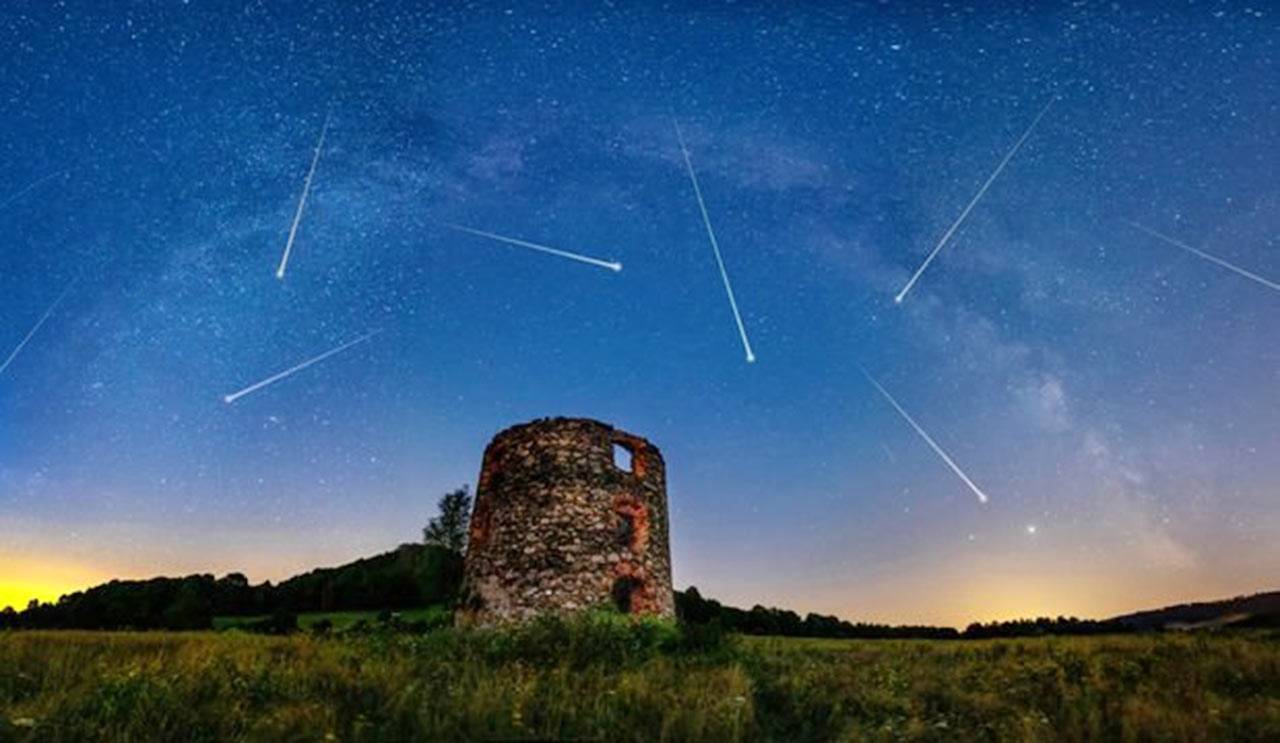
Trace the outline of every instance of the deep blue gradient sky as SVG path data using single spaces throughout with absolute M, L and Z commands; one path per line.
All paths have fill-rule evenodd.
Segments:
M 241 570 L 257 581 L 370 554 L 416 538 L 442 491 L 475 480 L 484 443 L 504 426 L 545 415 L 594 416 L 652 439 L 668 459 L 676 582 L 731 602 L 779 604 L 866 620 L 954 622 L 1037 613 L 1103 615 L 1155 603 L 1273 588 L 1280 571 L 1280 294 L 1134 229 L 1129 219 L 1280 282 L 1280 13 L 1262 3 L 1128 4 L 1035 9 L 755 3 L 574 7 L 334 2 L 8 3 L 0 11 L 0 235 L 0 358 L 7 357 L 61 292 L 71 291 L 0 377 L 0 599 L 71 589 L 106 577 Z M 670 122 L 679 116 L 758 361 L 747 365 Z M 900 307 L 896 293 L 1046 102 L 1055 104 Z M 992 498 L 983 506 L 860 374 L 865 366 Z M 624 263 L 618 274 L 445 229 L 446 220 Z M 274 276 L 321 125 L 331 110 L 330 128 L 284 282 Z M 373 329 L 380 335 L 229 406 L 223 396 Z

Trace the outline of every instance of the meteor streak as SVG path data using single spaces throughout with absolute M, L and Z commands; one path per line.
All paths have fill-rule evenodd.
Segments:
M 944 247 L 978 202 L 1032 133 L 1041 119 L 1048 111 L 1057 98 L 1052 98 L 1035 118 L 1031 124 L 1004 157 L 963 211 L 942 237 L 902 290 L 895 297 L 895 302 L 900 304 L 923 273 Z
M 460 225 L 455 223 L 441 222 L 442 225 L 454 230 L 537 251 L 612 270 L 619 273 L 622 269 L 622 263 L 607 261 L 538 244 Z
M 327 114 L 320 133 L 313 157 L 290 229 L 284 251 L 276 273 L 277 279 L 283 280 L 295 238 L 311 188 L 312 182 L 320 157 L 332 110 Z
M 1136 222 L 1125 219 L 1127 224 L 1173 246 L 1178 247 L 1208 261 L 1269 288 L 1280 292 L 1280 285 L 1189 245 L 1154 230 Z
M 45 176 L 33 182 L 24 188 L 14 194 L 0 204 L 0 210 L 2 210 L 45 182 L 65 173 L 69 172 L 69 169 L 64 169 Z
M 884 387 L 867 372 L 863 370 L 863 374 L 867 379 L 924 440 L 940 457 L 955 474 L 966 484 L 977 497 L 980 503 L 986 504 L 989 500 L 988 496 L 966 475 L 952 459 L 908 413 L 898 403 Z
M 223 401 L 228 404 L 233 403 L 240 398 L 275 383 L 343 351 L 367 340 L 382 331 L 373 331 L 319 355 L 234 393 L 223 396 Z
M 685 164 L 691 181 L 701 214 L 716 260 L 730 306 L 737 326 L 748 363 L 753 363 L 756 359 L 751 347 L 735 298 L 732 288 L 708 214 L 705 203 L 678 121 L 674 117 L 673 122 Z
M 36 323 L 12 352 L 0 367 L 0 374 L 2 374 L 14 360 L 55 310 L 69 292 L 76 282 L 73 280 L 54 301 L 46 310 Z

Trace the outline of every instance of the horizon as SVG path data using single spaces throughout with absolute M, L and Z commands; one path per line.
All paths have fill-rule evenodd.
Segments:
M 155 5 L 0 9 L 0 35 L 15 52 L 0 83 L 10 137 L 1 145 L 0 224 L 11 240 L 0 256 L 0 607 L 26 592 L 43 601 L 117 577 L 242 572 L 257 584 L 415 542 L 441 494 L 476 477 L 485 444 L 506 426 L 549 415 L 592 416 L 651 440 L 667 460 L 673 581 L 735 607 L 759 604 L 871 622 L 948 626 L 1032 616 L 1107 617 L 1148 608 L 1271 591 L 1280 561 L 1280 352 L 1273 330 L 1280 307 L 1280 161 L 1275 18 L 1247 6 L 964 10 L 728 4 L 688 11 L 649 3 L 591 10 L 471 9 L 325 0 L 306 7 Z
M 940 624 L 905 621 L 892 622 L 869 620 L 864 617 L 835 615 L 838 619 L 855 623 L 864 622 L 874 624 L 933 626 L 961 630 L 972 624 L 1065 617 L 1074 619 L 1102 621 L 1125 615 L 1171 608 L 1175 606 L 1217 602 L 1246 598 L 1260 594 L 1280 593 L 1280 589 L 1264 589 L 1246 594 L 1237 594 L 1226 596 L 1191 598 L 1158 606 L 1133 607 L 1128 610 L 1105 616 L 1085 616 L 1072 614 L 1007 616 L 973 620 L 954 624 Z M 116 577 L 91 585 L 68 590 L 56 597 L 46 600 L 33 596 L 20 602 L 6 602 L 4 595 L 0 593 L 0 611 L 11 609 L 21 612 L 33 599 L 46 603 L 55 603 L 63 597 L 116 581 L 144 581 L 163 578 L 177 579 L 197 575 L 210 575 L 220 578 L 233 574 L 245 575 L 251 585 L 274 584 L 314 571 L 338 568 L 357 560 L 372 557 L 376 555 L 363 555 L 345 563 L 313 566 L 279 578 L 257 580 L 242 571 L 217 572 L 207 571 L 173 575 L 155 575 L 132 577 Z M 756 602 L 738 604 L 722 601 L 718 597 L 697 589 L 702 598 L 720 601 L 723 605 L 746 609 L 759 605 L 782 610 L 794 610 L 786 606 L 771 606 Z M 405 547 L 424 546 L 422 542 L 405 542 L 378 554 L 394 552 Z M 697 587 L 691 584 L 681 588 L 674 588 L 678 592 L 686 592 Z M 798 612 L 802 618 L 806 612 Z

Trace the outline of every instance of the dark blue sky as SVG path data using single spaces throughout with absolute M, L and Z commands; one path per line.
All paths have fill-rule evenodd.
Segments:
M 475 478 L 484 443 L 506 425 L 549 414 L 594 416 L 652 439 L 668 458 L 676 582 L 729 601 L 773 603 L 867 619 L 950 622 L 1033 613 L 1104 614 L 1152 603 L 1277 587 L 1280 519 L 1280 293 L 1131 227 L 1132 220 L 1268 279 L 1280 282 L 1280 14 L 1260 3 L 1131 4 L 1008 8 L 752 3 L 553 7 L 394 3 L 14 3 L 0 9 L 0 163 L 0 359 L 9 356 L 63 290 L 67 296 L 0 375 L 0 602 L 77 587 L 105 577 L 240 569 L 259 580 L 373 553 L 416 538 L 441 492 Z M 670 119 L 679 117 L 758 363 L 747 365 Z M 1058 99 L 900 307 L 892 299 L 1040 110 Z M 445 229 L 449 221 L 624 263 L 616 273 Z M 992 499 L 984 506 L 861 375 L 870 371 Z M 284 282 L 274 276 L 326 113 L 332 118 Z M 228 405 L 223 396 L 375 329 L 372 339 Z

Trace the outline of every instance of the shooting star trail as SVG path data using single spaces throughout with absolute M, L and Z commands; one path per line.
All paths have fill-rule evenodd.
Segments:
M 38 179 L 14 194 L 0 204 L 0 210 L 4 209 L 22 197 L 42 184 L 58 176 L 70 172 L 70 169 L 64 169 Z
M 75 285 L 77 280 L 73 280 L 46 310 L 36 323 L 12 352 L 0 367 L 0 375 L 4 372 L 52 314 Z
M 277 279 L 283 280 L 297 232 L 309 194 L 316 169 L 319 161 L 332 112 L 330 111 L 326 115 L 309 170 L 304 181 L 304 185 L 290 229 L 284 251 L 276 273 Z
M 977 497 L 980 503 L 986 504 L 989 500 L 988 496 L 966 475 L 952 459 L 914 419 L 907 413 L 881 384 L 866 371 L 862 370 L 863 374 L 867 379 L 940 457 L 955 474 L 966 484 Z
M 613 261 L 608 261 L 570 252 L 547 246 L 501 235 L 448 222 L 439 222 L 444 226 L 454 230 L 537 251 L 608 269 L 617 272 L 622 271 L 622 263 Z
M 1131 226 L 1167 243 L 1180 248 L 1230 271 L 1263 285 L 1273 290 L 1280 291 L 1280 285 L 1210 254 L 1154 230 L 1136 222 L 1125 219 L 1124 221 Z
M 367 340 L 382 331 L 373 331 L 319 355 L 234 393 L 223 396 L 223 401 L 228 404 L 234 403 L 238 399 L 284 379 L 311 366 Z
M 1004 157 L 960 215 L 945 233 L 905 286 L 895 297 L 895 303 L 902 303 L 907 294 L 954 234 L 1002 171 L 1033 132 L 1039 122 L 1056 100 L 1056 96 L 1050 100 L 1035 118 L 1031 124 Z
M 687 171 L 691 181 L 709 239 L 713 250 L 726 293 L 742 342 L 748 363 L 753 363 L 756 359 L 750 344 L 736 301 L 733 291 L 709 217 L 696 175 L 692 165 L 690 156 L 677 119 L 672 119 Z

